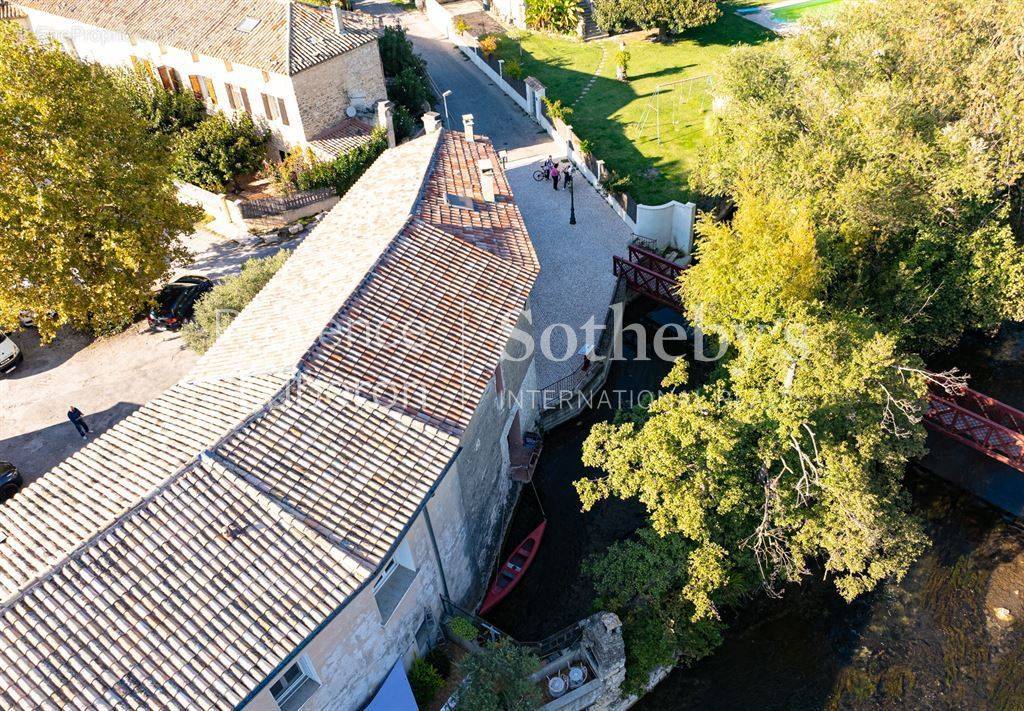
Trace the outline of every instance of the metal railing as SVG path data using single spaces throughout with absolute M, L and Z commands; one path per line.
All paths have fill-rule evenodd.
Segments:
M 454 603 L 448 598 L 441 596 L 442 608 L 442 622 L 455 617 L 463 617 L 468 619 L 476 626 L 484 630 L 491 642 L 504 638 L 510 639 L 518 645 L 530 649 L 542 660 L 561 653 L 579 643 L 583 636 L 583 627 L 577 622 L 563 629 L 538 641 L 522 641 L 516 639 L 485 620 L 474 613 L 465 610 Z M 450 634 L 446 624 L 442 624 L 446 634 Z
M 285 196 L 277 196 L 239 201 L 239 208 L 243 218 L 249 219 L 273 216 L 292 210 L 307 206 L 336 195 L 335 189 L 329 187 L 308 191 L 299 192 Z

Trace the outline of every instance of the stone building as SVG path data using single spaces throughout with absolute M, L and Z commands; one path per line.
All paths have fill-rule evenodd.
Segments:
M 0 507 L 0 707 L 7 709 L 167 708 L 356 709 L 371 701 L 382 687 L 403 689 L 404 669 L 436 636 L 443 595 L 471 609 L 480 599 L 519 486 L 510 477 L 522 436 L 537 416 L 507 396 L 535 388 L 532 356 L 521 345 L 531 332 L 526 307 L 539 264 L 494 149 L 486 139 L 436 129 L 436 114 L 427 114 L 428 134 L 385 152 L 321 222 L 183 380 L 105 433 Z
M 342 11 L 337 5 L 326 7 L 293 0 L 183 0 L 167 3 L 141 2 L 129 0 L 19 0 L 5 4 L 4 12 L 42 39 L 56 41 L 73 56 L 107 66 L 137 66 L 152 74 L 169 90 L 191 91 L 212 111 L 245 112 L 266 123 L 272 132 L 271 150 L 275 152 L 301 145 L 332 149 L 333 154 L 356 143 L 372 129 L 374 104 L 387 98 L 377 41 L 382 28 L 379 20 L 363 13 Z

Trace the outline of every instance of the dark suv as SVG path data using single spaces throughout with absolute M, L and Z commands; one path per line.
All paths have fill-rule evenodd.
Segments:
M 0 461 L 0 501 L 4 501 L 10 498 L 20 489 L 23 483 L 22 477 L 14 465 L 8 462 Z
M 192 317 L 195 304 L 200 297 L 212 289 L 214 285 L 210 279 L 202 276 L 184 276 L 173 282 L 164 286 L 156 297 L 157 305 L 149 311 L 148 322 L 151 328 L 162 330 L 177 330 L 188 320 Z

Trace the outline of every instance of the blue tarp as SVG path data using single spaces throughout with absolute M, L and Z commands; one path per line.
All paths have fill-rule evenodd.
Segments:
M 365 711 L 417 711 L 417 706 L 401 658 L 399 658 L 371 702 L 366 706 Z

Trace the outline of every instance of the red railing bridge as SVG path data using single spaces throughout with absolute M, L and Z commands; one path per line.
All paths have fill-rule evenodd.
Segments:
M 1012 407 L 971 389 L 964 387 L 953 393 L 941 388 L 932 388 L 929 393 L 929 408 L 924 419 L 926 426 L 1024 473 L 1024 413 Z M 614 275 L 622 278 L 631 289 L 667 306 L 681 310 L 682 306 L 678 284 L 679 276 L 688 266 L 675 263 L 648 249 L 635 245 L 629 245 L 627 258 L 613 257 Z
M 679 294 L 679 276 L 689 265 L 680 265 L 652 251 L 637 245 L 629 245 L 628 250 L 628 258 L 613 256 L 613 271 L 616 277 L 622 277 L 630 288 L 668 306 L 681 309 L 682 303 Z

